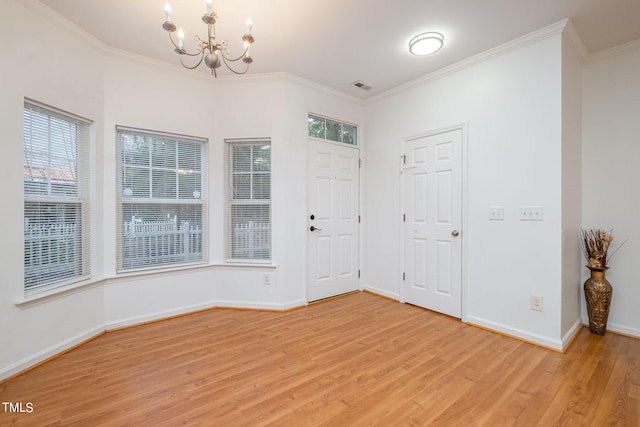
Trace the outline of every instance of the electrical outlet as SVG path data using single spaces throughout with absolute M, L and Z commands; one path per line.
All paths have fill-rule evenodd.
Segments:
M 543 221 L 543 208 L 540 206 L 521 206 L 519 210 L 519 219 L 522 221 Z
M 271 278 L 270 274 L 267 273 L 263 275 L 263 285 L 271 285 Z
M 541 311 L 542 313 L 543 309 L 543 298 L 544 297 L 531 295 L 530 298 L 530 306 L 531 310 Z
M 491 206 L 489 209 L 489 219 L 492 220 L 504 220 L 504 207 L 500 206 Z

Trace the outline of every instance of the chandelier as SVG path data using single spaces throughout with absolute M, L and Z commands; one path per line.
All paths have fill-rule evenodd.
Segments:
M 202 17 L 202 21 L 207 25 L 207 36 L 206 40 L 201 39 L 198 35 L 194 35 L 197 45 L 196 52 L 190 53 L 183 47 L 185 35 L 181 27 L 177 33 L 177 45 L 173 35 L 177 27 L 171 20 L 171 15 L 172 10 L 168 2 L 165 5 L 164 10 L 166 19 L 162 26 L 169 34 L 170 39 L 175 48 L 175 52 L 179 55 L 180 62 L 186 69 L 195 69 L 203 62 L 210 68 L 213 75 L 217 77 L 217 69 L 224 63 L 229 70 L 236 74 L 245 74 L 248 70 L 249 66 L 253 61 L 249 53 L 249 47 L 255 41 L 251 34 L 252 22 L 250 18 L 247 19 L 247 31 L 242 37 L 244 44 L 244 50 L 240 56 L 233 58 L 230 54 L 227 41 L 218 42 L 216 38 L 215 27 L 216 20 L 218 16 L 213 9 L 212 0 L 205 0 L 206 12 Z M 199 60 L 193 65 L 186 64 L 183 59 L 184 56 L 195 57 L 199 57 Z M 244 70 L 240 71 L 232 67 L 232 64 L 241 60 L 245 65 Z

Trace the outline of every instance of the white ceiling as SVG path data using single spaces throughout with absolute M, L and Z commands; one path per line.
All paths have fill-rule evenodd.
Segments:
M 589 54 L 640 39 L 640 0 L 396 0 L 388 4 L 366 0 L 325 0 L 313 2 L 298 0 L 214 0 L 214 7 L 219 16 L 216 27 L 218 38 L 229 40 L 231 51 L 240 51 L 247 16 L 254 21 L 253 34 L 256 40 L 250 51 L 254 60 L 249 73 L 287 72 L 362 98 L 374 95 L 425 74 L 432 72 L 566 18 L 571 18 Z M 163 61 L 178 64 L 178 59 L 163 28 L 165 0 L 39 0 L 88 32 L 108 46 Z M 205 10 L 203 0 L 169 0 L 173 9 L 172 20 L 179 27 L 183 27 L 186 34 L 185 46 L 188 50 L 194 34 L 206 36 L 206 28 L 200 19 Z M 438 31 L 445 35 L 445 48 L 431 56 L 417 57 L 408 53 L 408 42 L 414 35 L 427 31 Z M 357 79 L 373 87 L 369 92 L 350 86 Z M 231 74 L 223 67 L 220 74 Z

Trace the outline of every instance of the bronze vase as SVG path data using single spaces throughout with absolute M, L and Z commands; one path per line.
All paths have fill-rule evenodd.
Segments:
M 591 333 L 599 335 L 605 335 L 612 295 L 612 285 L 606 280 L 605 275 L 607 268 L 590 268 L 591 277 L 584 282 L 584 289 L 589 321 L 589 325 Z

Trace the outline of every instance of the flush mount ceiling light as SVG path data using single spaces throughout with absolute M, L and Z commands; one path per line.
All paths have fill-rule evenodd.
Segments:
M 443 45 L 444 37 L 441 33 L 435 32 L 425 32 L 412 38 L 409 43 L 409 49 L 412 54 L 422 56 L 434 53 L 441 49 Z

